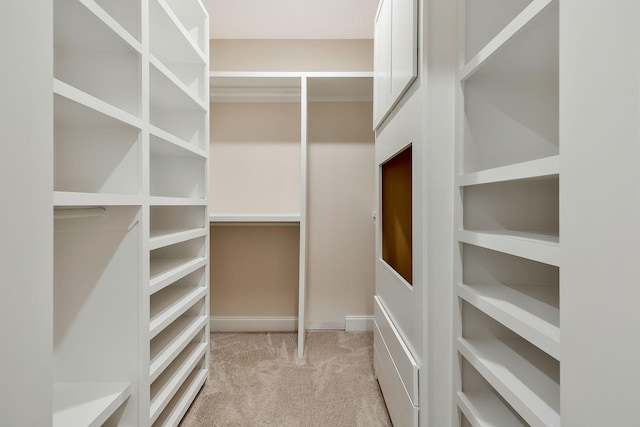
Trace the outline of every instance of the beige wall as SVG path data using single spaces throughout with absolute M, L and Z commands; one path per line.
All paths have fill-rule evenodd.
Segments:
M 210 185 L 210 213 L 254 213 L 296 213 L 300 211 L 300 103 L 211 103 Z
M 373 71 L 373 40 L 237 40 L 217 39 L 210 41 L 211 67 L 212 71 Z
M 375 180 L 374 175 L 374 136 L 372 130 L 372 103 L 312 103 L 309 107 L 308 121 L 309 129 L 308 274 L 307 325 L 320 324 L 341 324 L 347 315 L 373 315 L 375 257 L 375 225 L 373 220 Z
M 298 278 L 299 226 L 211 226 L 211 259 L 210 263 L 211 277 L 211 316 L 295 316 L 297 312 Z

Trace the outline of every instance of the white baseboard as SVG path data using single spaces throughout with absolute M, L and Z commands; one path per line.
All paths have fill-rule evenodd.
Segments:
M 231 316 L 211 316 L 210 321 L 210 328 L 211 332 L 293 332 L 297 330 L 297 317 L 253 317 Z
M 297 331 L 297 317 L 291 316 L 292 317 L 238 316 L 211 316 L 210 321 L 210 332 L 292 332 Z M 307 325 L 307 331 L 326 330 L 367 331 L 373 331 L 374 320 L 374 316 L 346 316 L 344 322 L 315 322 Z
M 345 331 L 373 331 L 374 325 L 374 316 L 346 316 L 345 321 Z

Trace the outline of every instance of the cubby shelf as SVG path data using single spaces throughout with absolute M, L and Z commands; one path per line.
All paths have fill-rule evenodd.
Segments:
M 473 427 L 498 426 L 520 426 L 524 427 L 528 425 L 524 423 L 510 411 L 500 399 L 492 393 L 488 392 L 458 392 L 457 397 L 457 403 L 466 417 Z
M 163 371 L 197 335 L 203 331 L 207 322 L 207 316 L 182 316 L 176 320 L 170 325 L 151 342 L 151 362 L 149 372 L 151 382 L 153 382 Z
M 195 229 L 171 230 L 161 229 L 163 230 L 151 230 L 150 235 L 150 250 L 152 250 L 171 245 L 183 242 L 200 237 L 206 236 L 207 232 L 206 228 L 199 228 Z
M 499 167 L 462 175 L 458 179 L 458 187 L 469 186 L 515 180 L 536 179 L 559 174 L 559 156 L 553 156 L 520 163 Z
M 202 149 L 195 146 L 155 126 L 151 125 L 150 128 L 150 134 L 153 136 L 184 151 L 203 158 L 207 158 L 206 152 Z M 166 149 L 158 148 L 158 144 L 152 144 L 151 151 L 152 149 L 152 154 L 166 154 Z
M 141 119 L 93 96 L 86 93 L 66 83 L 54 78 L 53 83 L 53 88 L 54 94 L 67 99 L 86 108 L 110 117 L 130 126 L 138 129 L 142 129 L 143 123 Z M 71 104 L 64 104 L 57 108 L 56 113 L 56 117 L 63 122 L 77 122 L 87 117 L 90 112 L 85 112 Z M 95 114 L 91 118 L 95 121 Z
M 151 51 L 164 62 L 185 63 L 197 63 L 206 64 L 207 61 L 204 54 L 198 47 L 188 33 L 178 18 L 164 0 L 152 0 L 150 3 L 150 23 L 152 43 L 151 41 Z M 158 53 L 159 48 L 163 50 L 164 54 L 161 57 Z
M 139 53 L 143 52 L 141 44 L 101 7 L 94 0 L 77 0 L 73 1 L 63 0 L 55 0 L 56 15 L 66 17 L 58 21 L 60 25 L 57 29 L 57 45 L 67 47 L 77 47 L 81 46 L 112 50 L 121 49 L 123 42 Z M 73 25 L 82 25 L 83 38 L 75 38 L 68 23 L 73 21 Z M 97 20 L 101 22 L 96 26 Z
M 506 286 L 495 284 L 469 285 L 460 282 L 457 289 L 459 296 L 477 308 L 515 332 L 553 357 L 559 360 L 560 352 L 559 309 L 544 303 Z M 555 288 L 549 286 L 536 286 L 544 292 L 553 293 Z
M 150 418 L 152 423 L 154 422 L 192 372 L 198 363 L 204 358 L 208 348 L 208 343 L 192 343 L 187 346 L 173 362 L 151 385 L 151 395 Z
M 53 427 L 59 427 L 78 426 L 97 427 L 102 425 L 131 395 L 131 384 L 127 383 L 61 383 L 53 385 Z
M 206 111 L 207 107 L 205 103 L 192 93 L 192 92 L 179 78 L 156 57 L 152 55 L 150 57 L 150 75 L 152 88 L 150 101 L 152 105 L 157 108 L 170 109 L 178 109 L 182 110 L 187 109 L 198 109 L 202 111 Z
M 198 392 L 207 379 L 208 373 L 207 369 L 195 369 L 185 381 L 177 392 L 157 419 L 154 425 L 178 425 L 180 421 L 195 398 Z
M 153 294 L 163 289 L 169 285 L 206 265 L 207 261 L 206 257 L 192 257 L 190 258 L 166 258 L 154 259 L 151 263 L 150 293 Z
M 476 339 L 458 338 L 458 350 L 464 357 L 503 397 L 527 422 L 533 425 L 560 426 L 559 403 L 560 392 L 559 383 L 540 370 L 534 363 L 535 355 L 530 354 L 527 359 L 512 349 L 524 341 L 518 338 L 502 339 Z
M 493 57 L 501 51 L 506 46 L 510 43 L 521 33 L 534 24 L 534 21 L 541 16 L 548 7 L 555 3 L 557 4 L 557 0 L 534 0 L 474 57 L 462 68 L 459 74 L 459 80 L 463 81 L 469 78 L 489 61 Z M 539 31 L 550 31 L 544 27 Z M 548 23 L 553 25 L 553 22 Z
M 505 253 L 529 259 L 555 266 L 559 266 L 559 238 L 555 236 L 506 230 L 502 231 L 479 231 L 459 230 L 457 234 L 458 240 L 462 242 Z
M 157 335 L 172 322 L 205 297 L 207 293 L 207 288 L 203 287 L 182 287 L 179 286 L 165 289 L 153 295 L 151 305 L 151 316 L 149 325 L 150 339 Z

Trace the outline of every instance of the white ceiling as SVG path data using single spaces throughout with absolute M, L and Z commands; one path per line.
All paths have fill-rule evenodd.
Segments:
M 210 37 L 230 39 L 373 39 L 373 24 L 378 0 L 202 0 L 210 15 Z

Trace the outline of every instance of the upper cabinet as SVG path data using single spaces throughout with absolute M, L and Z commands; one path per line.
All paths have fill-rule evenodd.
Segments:
M 375 20 L 374 49 L 374 128 L 378 128 L 384 119 L 417 76 L 417 68 L 418 48 L 417 39 L 418 35 L 417 26 L 417 0 L 381 0 L 378 9 Z

